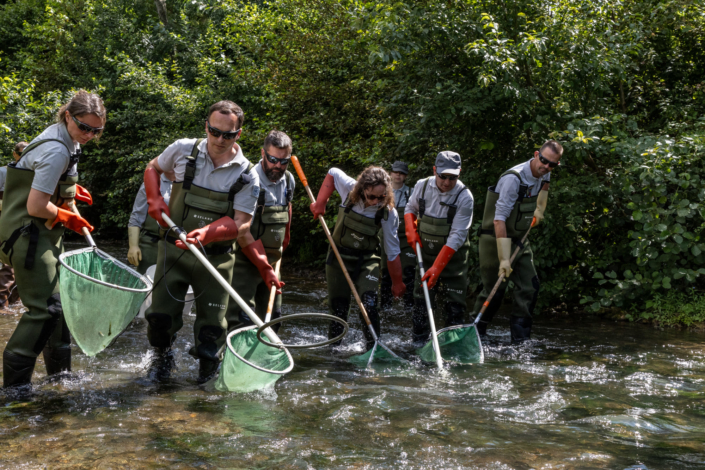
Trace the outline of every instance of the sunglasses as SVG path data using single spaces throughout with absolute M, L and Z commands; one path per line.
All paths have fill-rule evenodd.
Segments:
M 377 196 L 365 194 L 365 198 L 371 202 L 377 200 L 381 202 L 382 201 L 387 198 L 387 194 L 386 193 L 380 196 Z
M 539 152 L 539 159 L 542 164 L 547 164 L 551 168 L 555 168 L 559 166 L 561 161 L 557 162 L 553 162 L 549 160 L 542 155 L 540 151 Z
M 285 158 L 280 159 L 270 155 L 265 150 L 264 152 L 267 159 L 270 163 L 274 164 L 278 163 L 282 166 L 284 166 L 288 165 L 291 159 L 291 157 L 290 156 Z
M 99 134 L 104 128 L 105 127 L 93 127 L 78 120 L 75 116 L 71 115 L 71 117 L 74 122 L 79 130 L 85 133 L 91 133 L 95 135 Z
M 437 176 L 441 179 L 445 181 L 446 180 L 454 181 L 458 179 L 460 177 L 457 175 L 451 175 L 437 174 Z
M 224 140 L 230 140 L 234 139 L 238 137 L 241 131 L 241 129 L 225 132 L 211 126 L 209 122 L 210 121 L 206 121 L 208 131 L 213 137 L 218 138 L 222 136 Z

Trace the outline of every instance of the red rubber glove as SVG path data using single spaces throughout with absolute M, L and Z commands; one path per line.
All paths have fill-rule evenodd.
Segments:
M 198 240 L 204 246 L 210 243 L 228 240 L 233 240 L 237 238 L 239 232 L 236 223 L 232 218 L 225 216 L 201 228 L 193 230 L 187 234 L 187 242 L 198 246 Z M 175 244 L 177 247 L 186 250 L 190 249 L 181 240 L 177 240 Z
M 276 294 L 282 294 L 281 289 L 285 284 L 279 281 L 272 267 L 269 263 L 261 240 L 256 240 L 256 241 L 246 246 L 241 248 L 242 253 L 256 266 L 268 289 L 271 290 L 271 286 L 276 286 L 277 289 Z
M 441 273 L 455 253 L 456 251 L 446 245 L 445 244 L 437 257 L 432 267 L 426 272 L 422 278 L 422 282 L 426 281 L 429 289 L 432 289 L 436 284 Z
M 416 243 L 418 243 L 422 248 L 423 246 L 417 231 L 417 218 L 415 214 L 411 213 L 404 214 L 405 227 L 405 231 L 407 239 L 408 244 L 412 247 L 416 254 Z
M 51 226 L 53 229 L 56 224 L 61 223 L 67 228 L 80 234 L 82 234 L 82 228 L 85 227 L 91 232 L 95 229 L 87 221 L 79 215 L 61 208 L 58 208 L 58 213 Z
M 93 202 L 91 194 L 83 187 L 77 184 L 76 185 L 76 194 L 74 198 L 76 201 L 80 201 L 89 204 L 87 205 L 92 205 Z
M 168 206 L 161 194 L 160 189 L 160 176 L 154 168 L 149 167 L 145 170 L 144 177 L 145 188 L 148 204 L 148 212 L 151 217 L 156 220 L 159 225 L 164 228 L 168 227 L 167 223 L 161 217 L 162 212 L 169 216 L 170 214 Z
M 400 299 L 406 292 L 406 286 L 403 282 L 402 273 L 401 254 L 391 261 L 388 260 L 387 265 L 390 275 L 392 282 L 392 291 L 394 298 Z
M 331 174 L 327 174 L 319 191 L 316 202 L 310 205 L 310 209 L 314 217 L 314 219 L 318 219 L 319 215 L 323 215 L 325 212 L 326 205 L 335 188 L 334 182 L 334 178 Z
M 282 246 L 282 251 L 286 250 L 289 244 L 290 240 L 290 230 L 292 219 L 292 206 L 290 203 L 288 207 L 289 220 L 286 226 L 286 230 L 285 235 Z

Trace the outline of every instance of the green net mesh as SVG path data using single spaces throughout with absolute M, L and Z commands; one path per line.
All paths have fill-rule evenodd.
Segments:
M 446 328 L 437 332 L 440 349 L 443 360 L 465 364 L 474 363 L 482 363 L 484 357 L 478 334 L 474 325 L 462 325 L 464 326 Z M 436 358 L 432 340 L 416 351 L 424 362 L 434 363 Z
M 217 390 L 227 392 L 249 392 L 262 389 L 273 385 L 282 375 L 264 372 L 245 363 L 233 354 L 229 347 L 225 347 L 225 353 L 220 372 L 215 384 Z M 256 334 L 256 327 L 248 327 L 230 337 L 230 344 L 237 353 L 248 361 L 264 369 L 283 372 L 292 365 L 290 357 L 284 350 L 265 345 L 258 340 Z
M 127 326 L 137 314 L 142 303 L 151 287 L 139 274 L 100 250 L 88 248 L 65 253 L 59 257 L 64 269 L 60 270 L 60 290 L 64 316 L 70 331 L 78 345 L 86 355 L 93 356 L 105 349 Z M 72 269 L 89 277 L 87 279 L 75 273 Z
M 384 348 L 377 344 L 371 349 L 363 354 L 350 357 L 348 360 L 352 363 L 359 367 L 364 368 L 368 367 L 368 365 L 373 366 L 377 365 L 384 366 L 398 366 L 405 365 L 407 362 L 400 358 L 393 355 Z M 370 363 L 370 357 L 372 357 L 372 361 Z

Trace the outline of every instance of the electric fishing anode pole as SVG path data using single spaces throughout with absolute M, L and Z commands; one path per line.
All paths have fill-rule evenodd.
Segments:
M 424 279 L 422 283 L 425 300 L 430 324 L 432 340 L 436 358 L 436 363 L 439 369 L 443 370 L 443 364 L 439 345 L 436 330 L 427 283 Z M 419 243 L 417 241 L 416 246 L 417 259 L 420 271 L 420 275 L 423 279 L 425 272 L 423 264 L 421 248 Z
M 258 328 L 264 324 L 262 321 L 249 306 L 213 266 L 199 249 L 194 245 L 187 242 L 186 232 L 181 228 L 176 226 L 172 220 L 162 211 L 162 218 L 168 225 L 178 236 L 178 237 L 188 248 L 205 267 L 236 302 Z M 267 328 L 263 333 L 268 337 L 272 343 L 284 346 L 281 341 L 271 328 Z
M 480 310 L 473 323 L 473 325 L 477 325 L 479 323 L 480 319 L 488 307 L 490 302 L 496 293 L 499 287 L 504 280 L 505 274 L 503 273 L 499 278 L 496 283 L 486 300 L 483 304 Z M 536 219 L 534 218 L 531 225 L 521 240 L 520 245 L 521 246 L 517 246 L 510 259 L 510 265 L 511 265 L 524 244 L 530 232 L 534 225 Z
M 271 317 L 275 300 L 277 287 L 274 285 L 272 285 L 265 318 L 264 323 L 268 323 L 271 319 Z M 281 257 L 275 264 L 274 274 L 277 278 L 279 277 L 281 262 Z
M 400 357 L 392 351 L 380 341 L 370 321 L 367 313 L 347 270 L 325 221 L 324 216 L 320 214 L 318 218 L 327 237 L 330 245 L 341 267 L 341 269 L 348 283 L 359 308 L 363 315 L 366 324 L 376 344 L 381 346 L 396 358 Z M 304 187 L 312 202 L 317 202 L 309 186 L 301 165 L 296 156 L 292 156 L 291 160 Z

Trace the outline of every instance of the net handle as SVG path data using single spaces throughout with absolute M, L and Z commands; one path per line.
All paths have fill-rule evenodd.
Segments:
M 67 269 L 74 274 L 89 281 L 108 287 L 128 292 L 141 293 L 149 292 L 152 288 L 152 283 L 149 278 L 140 274 L 115 258 L 95 247 L 84 248 L 63 253 L 59 255 L 59 261 L 63 268 Z M 97 255 L 112 262 L 122 269 L 127 271 L 135 277 L 139 278 L 147 287 L 141 289 L 131 288 L 120 286 L 96 279 L 78 271 L 66 263 L 65 258 L 72 256 L 81 254 L 87 252 L 93 252 Z
M 273 344 L 263 339 L 261 336 L 265 329 L 282 322 L 298 318 L 319 318 L 327 320 L 335 321 L 342 324 L 345 330 L 337 337 L 318 343 L 305 344 L 301 345 L 295 344 L 282 344 L 283 347 L 291 349 L 304 349 L 320 347 L 342 340 L 349 330 L 349 326 L 347 322 L 341 318 L 329 314 L 319 313 L 299 313 L 280 317 L 267 322 L 258 328 L 257 333 L 257 339 L 265 345 L 273 347 L 279 347 L 279 345 Z
M 93 248 L 98 248 L 94 241 L 87 227 L 82 227 L 82 233 L 89 245 Z M 78 210 L 74 200 L 68 203 L 69 206 L 72 212 L 80 217 L 81 216 Z
M 264 323 L 270 322 L 273 309 L 276 296 L 277 287 L 274 285 L 272 285 L 266 313 Z M 274 273 L 278 280 L 279 278 L 281 263 L 282 259 L 280 258 L 275 264 Z
M 427 283 L 426 280 L 422 282 L 424 296 L 431 330 L 432 341 L 435 354 L 437 367 L 441 370 L 443 370 L 443 364 L 435 324 Z M 416 250 L 419 269 L 420 273 L 420 278 L 424 276 L 425 272 L 423 264 L 422 254 L 420 245 L 417 241 L 416 246 Z
M 284 371 L 277 371 L 266 369 L 247 360 L 236 352 L 232 346 L 231 339 L 236 334 L 256 328 L 256 325 L 251 325 L 246 327 L 234 330 L 226 336 L 226 344 L 231 353 L 240 360 L 246 364 L 262 372 L 278 375 L 283 375 L 291 371 L 294 366 L 294 362 L 292 356 L 286 348 L 282 348 L 278 345 L 274 345 L 275 348 L 282 350 L 286 353 L 289 365 Z

